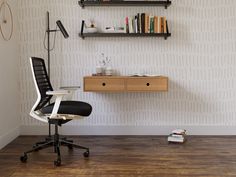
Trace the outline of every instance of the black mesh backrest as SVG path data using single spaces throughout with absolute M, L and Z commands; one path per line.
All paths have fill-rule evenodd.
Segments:
M 47 74 L 45 63 L 43 59 L 34 57 L 31 57 L 34 74 L 36 81 L 38 89 L 41 95 L 41 99 L 39 103 L 35 109 L 35 111 L 40 109 L 44 107 L 50 100 L 53 97 L 50 95 L 46 95 L 46 92 L 49 91 L 53 91 L 53 89 L 50 82 L 49 78 Z

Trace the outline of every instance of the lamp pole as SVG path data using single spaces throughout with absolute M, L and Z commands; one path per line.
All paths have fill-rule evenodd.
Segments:
M 49 11 L 47 11 L 47 32 L 46 30 L 47 36 L 47 48 L 48 62 L 48 76 L 50 80 L 50 20 Z M 50 139 L 51 137 L 51 124 L 49 121 L 49 135 L 48 135 Z M 49 103 L 50 105 L 50 100 Z
M 54 36 L 54 43 L 52 49 L 50 47 L 50 33 L 52 32 L 56 33 L 57 31 L 61 31 L 62 35 L 63 33 L 64 38 L 68 38 L 69 36 L 63 25 L 60 20 L 56 21 L 57 27 L 59 27 L 59 30 L 57 30 L 57 28 L 53 30 L 50 29 L 50 15 L 48 10 L 47 13 L 47 28 L 46 32 L 47 36 L 47 45 L 46 49 L 47 47 L 48 59 L 48 76 L 50 81 L 51 72 L 50 74 L 50 51 L 54 48 L 55 42 L 55 37 L 57 36 Z M 51 136 L 51 125 L 49 122 L 49 139 Z M 49 103 L 50 105 L 50 100 Z
M 48 74 L 50 80 L 50 21 L 49 12 L 47 12 L 47 44 L 48 48 L 47 46 L 48 58 Z

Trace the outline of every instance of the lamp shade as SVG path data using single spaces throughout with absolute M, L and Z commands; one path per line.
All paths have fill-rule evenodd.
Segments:
M 56 22 L 56 23 L 64 37 L 64 38 L 68 38 L 69 36 L 69 35 L 63 25 L 61 21 L 59 20 L 57 21 Z

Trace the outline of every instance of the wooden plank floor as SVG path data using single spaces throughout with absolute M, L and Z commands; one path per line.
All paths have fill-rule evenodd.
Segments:
M 75 150 L 69 151 L 66 147 L 62 147 L 62 167 L 54 167 L 53 162 L 56 158 L 52 148 L 30 154 L 26 164 L 20 162 L 19 157 L 23 151 L 31 148 L 34 142 L 42 140 L 44 137 L 36 136 L 20 136 L 11 143 L 0 151 L 0 176 L 23 177 L 53 177 L 55 176 L 72 177 L 76 176 L 81 177 L 137 177 L 156 177 L 185 176 L 190 177 L 197 176 L 201 177 L 208 176 L 216 177 L 221 176 L 236 176 L 236 136 L 200 136 L 188 137 L 188 141 L 184 145 L 170 144 L 166 143 L 166 137 L 158 136 L 102 136 L 72 137 L 76 143 L 90 147 L 90 158 L 87 160 L 82 157 L 83 150 Z

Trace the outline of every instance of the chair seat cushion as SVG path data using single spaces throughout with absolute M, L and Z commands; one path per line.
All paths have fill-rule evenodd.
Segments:
M 83 116 L 85 117 L 90 115 L 92 111 L 92 106 L 89 104 L 84 102 L 76 101 L 62 101 L 59 108 L 58 113 L 59 114 L 67 114 L 74 115 Z M 42 113 L 47 114 L 51 114 L 55 103 L 52 103 L 47 106 L 46 106 L 41 109 Z

